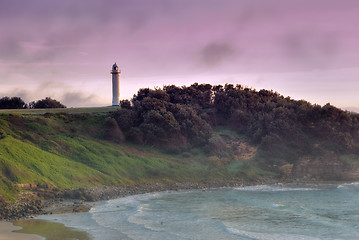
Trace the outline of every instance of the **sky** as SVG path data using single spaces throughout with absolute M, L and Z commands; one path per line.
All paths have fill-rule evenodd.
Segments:
M 120 99 L 129 99 L 141 88 L 153 88 L 173 84 L 180 86 L 196 83 L 225 84 L 239 84 L 257 89 L 273 90 L 297 100 L 304 99 L 314 104 L 322 105 L 329 103 L 343 109 L 359 112 L 359 26 L 359 1 L 355 0 L 75 0 L 50 1 L 46 0 L 0 0 L 0 96 L 18 96 L 27 102 L 49 97 L 59 100 L 68 107 L 109 106 L 112 100 L 111 67 L 115 61 L 121 70 L 120 81 Z

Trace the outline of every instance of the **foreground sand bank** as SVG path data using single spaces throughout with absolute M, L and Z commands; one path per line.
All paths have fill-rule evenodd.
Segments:
M 22 240 L 41 240 L 45 239 L 40 236 L 32 234 L 30 234 L 16 233 L 11 231 L 22 229 L 19 227 L 15 226 L 11 223 L 10 222 L 0 221 L 0 240 L 17 240 L 21 239 Z
M 22 229 L 17 232 L 29 234 L 36 234 L 40 235 L 44 237 L 43 239 L 50 240 L 70 239 L 85 240 L 90 240 L 91 238 L 89 234 L 83 231 L 79 230 L 69 227 L 67 227 L 63 224 L 44 220 L 36 219 L 21 219 L 13 222 L 15 226 L 20 226 Z M 22 238 L 17 238 L 20 239 Z M 28 238 L 23 238 L 26 239 Z

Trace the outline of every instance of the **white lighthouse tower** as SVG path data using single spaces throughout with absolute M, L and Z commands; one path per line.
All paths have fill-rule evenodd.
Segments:
M 121 72 L 118 67 L 118 66 L 115 61 L 112 67 L 112 72 L 111 70 L 112 78 L 112 87 L 113 93 L 112 106 L 119 106 L 119 75 Z

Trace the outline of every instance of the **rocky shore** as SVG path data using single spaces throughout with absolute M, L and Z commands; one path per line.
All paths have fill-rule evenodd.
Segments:
M 276 182 L 272 179 L 264 179 L 252 182 L 245 181 L 241 179 L 232 179 L 230 180 L 213 180 L 197 182 L 179 182 L 175 183 L 151 182 L 122 186 L 106 186 L 86 188 L 71 190 L 60 190 L 55 188 L 51 188 L 47 186 L 36 186 L 21 193 L 17 201 L 13 203 L 0 202 L 0 219 L 8 220 L 34 216 L 41 214 L 54 214 L 89 211 L 91 208 L 91 202 L 113 199 L 127 196 L 154 192 L 167 191 L 172 191 L 196 189 L 201 189 L 225 187 L 237 187 L 249 185 L 266 184 L 271 184 Z
M 4 201 L 0 201 L 0 220 L 2 219 L 7 220 L 21 218 L 35 215 L 42 214 L 43 212 L 43 201 L 35 195 L 29 192 L 25 192 L 20 194 L 19 198 L 16 202 L 10 203 Z

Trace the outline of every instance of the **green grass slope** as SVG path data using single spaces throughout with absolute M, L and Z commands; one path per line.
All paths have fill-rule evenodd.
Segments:
M 57 113 L 55 114 L 36 115 L 4 114 L 0 115 L 0 194 L 8 199 L 13 198 L 19 190 L 17 184 L 29 183 L 34 184 L 45 183 L 58 188 L 72 188 L 87 187 L 99 185 L 120 185 L 154 181 L 170 182 L 175 181 L 194 181 L 217 177 L 222 178 L 230 177 L 243 170 L 239 164 L 237 170 L 228 171 L 226 167 L 217 167 L 221 159 L 216 159 L 216 163 L 211 162 L 201 149 L 195 149 L 191 152 L 172 154 L 167 154 L 149 146 L 135 145 L 128 143 L 122 143 L 106 140 L 104 123 L 108 115 L 100 113 L 92 114 L 71 114 Z
M 43 150 L 29 143 L 16 139 L 11 136 L 7 136 L 1 140 L 0 149 L 0 165 L 2 181 L 10 181 L 13 183 L 47 183 L 53 186 L 62 188 L 81 187 L 85 187 L 94 184 L 98 184 L 109 179 L 104 174 L 81 163 L 73 161 L 64 157 Z

